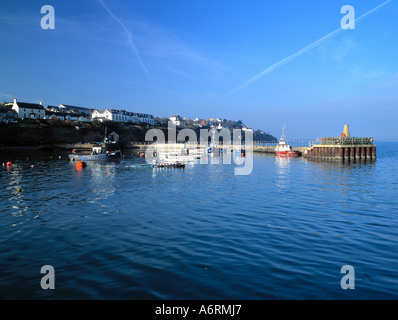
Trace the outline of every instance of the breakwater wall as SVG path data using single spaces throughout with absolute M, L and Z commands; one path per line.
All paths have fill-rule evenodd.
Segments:
M 318 145 L 307 149 L 304 154 L 305 157 L 310 158 L 326 159 L 347 160 L 372 160 L 376 159 L 376 145 L 350 145 L 346 146 L 332 145 Z

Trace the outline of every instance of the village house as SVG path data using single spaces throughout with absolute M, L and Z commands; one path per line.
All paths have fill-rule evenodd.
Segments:
M 18 113 L 14 110 L 9 107 L 4 106 L 0 106 L 0 122 L 8 124 L 9 123 L 15 123 L 18 117 Z
M 120 137 L 117 133 L 113 131 L 114 132 L 111 132 L 108 136 L 108 138 L 109 142 L 114 143 L 118 142 L 119 141 L 119 137 Z
M 98 120 L 102 122 L 105 121 L 127 122 L 134 123 L 146 123 L 154 125 L 155 121 L 153 115 L 145 114 L 130 112 L 124 110 L 108 109 L 101 109 L 99 110 L 94 110 L 92 114 L 92 120 Z
M 23 119 L 29 118 L 32 119 L 55 119 L 76 121 L 83 122 L 91 122 L 92 120 L 105 121 L 110 121 L 130 123 L 134 123 L 138 124 L 143 123 L 153 125 L 155 124 L 155 120 L 154 116 L 150 114 L 130 112 L 125 110 L 107 109 L 94 109 L 69 105 L 61 104 L 58 106 L 48 106 L 44 108 L 43 103 L 37 104 L 18 102 L 14 98 L 14 104 L 10 103 L 10 108 L 16 112 L 18 118 Z
M 149 114 L 137 113 L 139 114 L 136 114 L 138 119 L 138 123 L 146 123 L 152 125 L 156 124 L 155 123 L 155 120 L 153 115 Z
M 177 114 L 169 118 L 169 119 L 173 124 L 177 126 L 181 126 L 185 124 L 185 123 L 182 117 Z
M 54 119 L 67 120 L 83 122 L 91 122 L 91 116 L 86 115 L 81 113 L 80 114 L 76 113 L 62 112 L 58 111 L 54 111 L 53 107 L 47 107 L 45 111 L 45 118 L 43 119 Z
M 107 109 L 101 109 L 97 110 L 97 109 L 92 112 L 91 116 L 92 120 L 98 120 L 102 122 L 105 121 L 127 122 L 132 122 L 132 118 L 130 114 L 126 113 L 127 112 L 123 110 Z
M 218 118 L 213 118 L 209 119 L 210 126 L 211 125 L 217 126 L 216 125 L 221 123 L 222 121 L 222 119 Z
M 44 119 L 45 117 L 45 110 L 41 101 L 40 104 L 25 103 L 23 102 L 17 102 L 17 99 L 14 99 L 14 103 L 12 107 L 12 109 L 16 111 L 18 115 L 18 118 L 23 119 L 29 118 L 32 119 Z

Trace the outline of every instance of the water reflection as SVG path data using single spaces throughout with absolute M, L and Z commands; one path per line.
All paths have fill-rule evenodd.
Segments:
M 341 187 L 351 186 L 352 182 L 353 181 L 357 182 L 358 178 L 362 176 L 367 176 L 372 179 L 376 165 L 376 161 L 370 161 L 346 162 L 333 160 L 321 159 L 310 159 L 304 158 L 305 163 L 309 164 L 315 170 L 319 170 L 320 176 L 323 181 L 333 181 L 337 183 Z M 363 182 L 365 182 L 369 179 L 362 179 Z
M 85 168 L 81 169 L 77 169 L 75 165 L 72 163 L 75 180 L 79 186 L 86 188 L 90 188 L 88 192 L 92 192 L 95 196 L 93 200 L 99 201 L 100 200 L 105 200 L 114 194 L 116 190 L 115 184 L 117 172 L 116 164 L 112 163 L 99 164 L 94 162 L 89 162 Z
M 277 166 L 278 172 L 278 173 L 277 177 L 278 181 L 276 185 L 281 188 L 285 188 L 289 185 L 291 177 L 290 176 L 291 166 L 291 162 L 295 160 L 297 160 L 289 157 L 281 157 L 275 156 L 275 162 Z
M 27 204 L 26 206 L 24 199 L 23 186 L 22 177 L 23 179 L 22 167 L 17 163 L 11 166 L 6 168 L 7 171 L 5 176 L 6 176 L 8 180 L 8 184 L 6 188 L 9 198 L 10 205 L 13 210 L 11 211 L 12 215 L 23 215 L 28 209 Z

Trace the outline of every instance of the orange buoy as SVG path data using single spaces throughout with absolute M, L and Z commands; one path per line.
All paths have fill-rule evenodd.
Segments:
M 86 167 L 86 163 L 84 162 L 79 161 L 79 162 L 76 163 L 76 169 L 80 170 L 85 167 Z

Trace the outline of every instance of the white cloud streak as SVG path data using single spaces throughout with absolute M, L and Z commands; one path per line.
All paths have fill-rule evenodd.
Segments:
M 126 26 L 108 7 L 104 2 L 103 0 L 99 0 L 100 3 L 103 7 L 106 10 L 116 23 L 120 25 L 124 31 L 127 37 L 127 45 L 129 46 L 130 50 L 132 53 L 138 60 L 140 66 L 145 73 L 160 96 L 160 91 L 153 79 L 151 75 L 143 61 L 139 52 L 134 42 L 132 33 L 130 32 Z
M 345 29 L 338 28 L 307 46 L 293 54 L 283 59 L 264 70 L 248 80 L 228 93 L 227 96 L 229 96 L 245 88 L 254 82 L 258 80 L 276 69 L 289 62 L 293 60 L 312 49 L 318 46 L 322 43 L 331 38 L 335 36 L 339 33 Z M 353 22 L 357 23 L 364 18 L 387 4 L 393 0 L 388 0 L 374 8 L 357 18 Z

